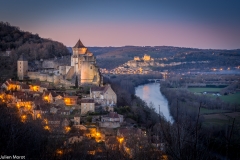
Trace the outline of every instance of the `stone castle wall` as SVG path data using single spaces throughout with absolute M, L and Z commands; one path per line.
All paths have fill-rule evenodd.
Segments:
M 41 81 L 46 81 L 51 83 L 58 84 L 71 85 L 71 82 L 64 80 L 63 76 L 61 75 L 53 75 L 45 74 L 38 72 L 28 72 L 28 75 L 30 79 L 37 79 Z
M 60 66 L 70 66 L 70 56 L 66 56 L 64 57 L 55 59 L 45 60 L 44 60 L 42 64 L 42 68 L 54 68 L 56 69 Z

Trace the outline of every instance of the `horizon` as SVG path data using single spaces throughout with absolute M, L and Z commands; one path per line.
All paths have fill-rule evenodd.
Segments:
M 106 1 L 73 1 L 70 3 L 63 1 L 58 1 L 58 3 L 45 1 L 29 1 L 31 0 L 16 1 L 12 0 L 8 1 L 2 1 L 0 8 L 0 20 L 4 22 L 9 22 L 11 25 L 20 27 L 22 31 L 27 31 L 38 35 L 43 38 L 51 39 L 62 43 L 68 47 L 74 46 L 80 37 L 84 45 L 91 47 L 111 47 L 138 46 L 162 46 L 186 48 L 205 49 L 232 50 L 240 49 L 240 34 L 239 30 L 240 26 L 240 2 L 227 2 L 223 0 L 211 1 L 204 0 L 196 2 L 188 1 L 153 1 Z

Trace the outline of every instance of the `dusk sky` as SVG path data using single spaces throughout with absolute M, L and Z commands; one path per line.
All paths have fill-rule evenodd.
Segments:
M 18 26 L 22 30 L 31 32 L 45 38 L 49 38 L 61 42 L 67 46 L 74 46 L 79 37 L 85 46 L 123 46 L 127 45 L 146 46 L 171 46 L 214 49 L 240 49 L 240 0 L 200 0 L 196 1 L 190 0 L 120 0 L 73 0 L 69 1 L 63 0 L 50 1 L 36 0 L 0 0 L 0 21 L 8 22 L 14 26 Z

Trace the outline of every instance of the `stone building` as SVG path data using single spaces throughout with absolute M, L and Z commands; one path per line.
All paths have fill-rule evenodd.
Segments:
M 78 81 L 78 85 L 87 84 L 95 85 L 99 86 L 102 85 L 102 77 L 99 70 L 98 66 L 96 64 L 96 59 L 94 55 L 89 51 L 87 47 L 85 47 L 79 39 L 75 46 L 72 48 L 73 52 L 73 54 L 71 57 L 71 65 L 64 65 L 62 64 L 57 67 L 59 68 L 51 68 L 53 69 L 46 68 L 43 70 L 34 71 L 28 72 L 28 62 L 21 54 L 21 56 L 18 61 L 18 76 L 21 81 L 25 78 L 23 77 L 28 77 L 31 79 L 37 79 L 41 81 L 45 81 L 54 83 L 55 84 L 61 84 L 67 86 L 71 86 L 75 85 L 75 81 L 77 80 Z M 47 60 L 49 64 L 51 61 Z
M 94 99 L 95 102 L 101 104 L 103 106 L 112 106 L 116 105 L 117 101 L 117 96 L 116 94 L 112 89 L 110 85 L 111 84 L 108 84 L 103 87 L 94 87 L 90 88 L 90 97 Z
M 81 115 L 84 115 L 88 113 L 89 112 L 95 112 L 95 104 L 93 99 L 82 99 L 81 102 Z
M 23 80 L 25 76 L 26 78 L 28 71 L 28 62 L 26 58 L 25 58 L 22 54 L 17 62 L 17 73 L 19 80 Z
M 73 54 L 71 58 L 71 66 L 75 67 L 74 68 L 74 72 L 73 77 L 74 75 L 78 77 L 79 84 L 91 84 L 100 85 L 101 83 L 101 77 L 99 69 L 96 64 L 96 59 L 94 55 L 85 47 L 79 39 L 75 46 L 72 48 L 73 52 Z

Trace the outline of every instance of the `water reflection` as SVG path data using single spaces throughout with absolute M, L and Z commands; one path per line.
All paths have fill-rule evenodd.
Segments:
M 158 83 L 150 83 L 148 84 L 142 85 L 135 88 L 135 92 L 136 96 L 140 97 L 143 101 L 144 100 L 148 105 L 151 101 L 153 104 L 156 112 L 159 113 L 159 104 L 160 106 L 160 112 L 165 116 L 168 121 L 172 121 L 172 118 L 169 112 L 168 103 L 167 99 L 164 97 L 160 91 L 160 84 Z
M 149 98 L 150 92 L 149 94 L 150 91 L 149 86 L 145 85 L 143 87 L 142 97 L 144 97 L 142 99 L 148 100 Z

